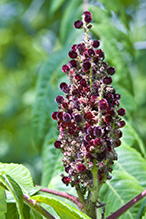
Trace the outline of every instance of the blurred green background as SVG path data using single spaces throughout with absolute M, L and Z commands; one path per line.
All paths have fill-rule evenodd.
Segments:
M 82 36 L 80 29 L 78 32 L 72 27 L 75 20 L 80 19 L 82 12 L 86 6 L 81 0 L 16 0 L 1 0 L 0 3 L 0 125 L 0 161 L 10 163 L 10 162 L 21 163 L 28 167 L 32 174 L 35 183 L 40 183 L 41 170 L 42 166 L 40 150 L 36 146 L 35 139 L 37 142 L 38 134 L 33 127 L 34 119 L 34 114 L 32 109 L 37 108 L 36 99 L 38 86 L 36 86 L 41 67 L 49 60 L 53 57 L 54 52 L 60 51 L 61 47 L 64 51 L 64 56 L 67 56 L 67 52 L 73 43 L 79 43 Z M 108 62 L 116 67 L 118 73 L 114 77 L 116 86 L 120 84 L 125 87 L 133 98 L 132 101 L 126 93 L 124 97 L 125 107 L 129 109 L 128 114 L 145 144 L 146 142 L 146 46 L 146 0 L 116 0 L 108 1 L 102 0 L 98 1 L 94 0 L 88 2 L 94 17 L 92 34 L 94 38 L 100 39 L 102 43 L 101 46 L 104 49 Z M 44 131 L 44 135 L 39 140 L 39 146 L 43 144 L 45 135 L 49 130 L 52 125 L 56 127 L 55 123 L 51 122 L 50 117 L 50 111 L 45 114 L 49 116 L 46 120 L 46 127 Z M 52 80 L 55 86 L 59 83 L 55 75 Z M 56 105 L 52 97 L 51 107 L 55 109 Z M 61 66 L 57 75 L 62 79 Z M 49 96 L 55 95 L 53 89 Z M 48 74 L 52 74 L 51 73 L 48 66 Z M 40 112 L 39 116 L 43 116 Z

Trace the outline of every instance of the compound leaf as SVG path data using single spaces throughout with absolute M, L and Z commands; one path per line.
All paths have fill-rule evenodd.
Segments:
M 45 196 L 41 195 L 37 195 L 30 198 L 33 199 L 34 199 L 40 202 L 46 203 L 47 204 L 53 207 L 54 209 L 60 217 L 62 219 L 90 219 L 90 217 L 89 217 L 80 211 L 73 207 L 60 200 L 53 197 Z

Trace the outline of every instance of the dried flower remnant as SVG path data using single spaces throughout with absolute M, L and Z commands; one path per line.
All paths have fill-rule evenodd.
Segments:
M 58 140 L 54 144 L 54 146 L 62 151 L 63 157 L 62 161 L 67 175 L 62 175 L 62 181 L 67 185 L 75 186 L 75 187 L 79 186 L 86 189 L 94 187 L 95 179 L 96 178 L 99 185 L 111 178 L 110 174 L 112 171 L 113 160 L 117 160 L 117 155 L 114 148 L 120 146 L 121 144 L 120 138 L 122 137 L 122 133 L 120 130 L 125 124 L 121 117 L 125 115 L 126 111 L 122 108 L 119 108 L 119 102 L 120 96 L 111 85 L 113 80 L 111 76 L 115 73 L 115 68 L 108 65 L 104 60 L 105 55 L 102 49 L 99 49 L 100 43 L 98 40 L 92 40 L 88 34 L 89 30 L 91 27 L 90 23 L 92 19 L 92 15 L 89 11 L 85 11 L 82 16 L 82 21 L 76 20 L 73 26 L 78 29 L 84 29 L 84 37 L 83 41 L 72 46 L 68 54 L 71 59 L 67 64 L 63 64 L 62 71 L 67 74 L 70 80 L 69 85 L 64 82 L 60 84 L 61 90 L 65 93 L 65 97 L 60 95 L 56 97 L 56 101 L 58 104 L 58 112 L 53 112 L 52 117 L 53 119 L 58 121 L 58 129 L 60 133 Z

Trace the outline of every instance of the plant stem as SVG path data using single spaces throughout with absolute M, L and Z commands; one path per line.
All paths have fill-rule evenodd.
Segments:
M 144 190 L 144 191 L 130 201 L 126 204 L 111 215 L 106 219 L 116 219 L 120 217 L 122 215 L 129 209 L 134 205 L 140 200 L 146 196 L 146 190 Z
M 84 206 L 85 206 L 84 209 L 84 213 L 86 214 L 93 219 L 97 219 L 96 208 L 96 203 L 92 203 L 91 200 L 87 200 Z
M 75 185 L 77 186 L 75 187 L 80 201 L 83 205 L 84 202 L 84 197 L 81 191 L 81 189 L 79 185 Z
M 93 185 L 91 190 L 89 194 L 88 193 L 88 197 L 85 202 L 84 207 L 84 211 L 87 215 L 93 219 L 97 219 L 96 209 L 96 205 L 98 197 L 98 190 L 99 192 L 98 185 L 98 178 L 97 173 L 96 160 L 94 160 L 93 163 L 92 176 L 93 174 Z
M 32 208 L 38 212 L 46 218 L 49 219 L 57 219 L 47 211 L 34 200 L 30 199 L 29 198 L 28 196 L 24 195 L 23 194 L 24 202 L 30 206 Z
M 93 176 L 93 190 L 91 198 L 91 202 L 96 203 L 97 202 L 98 192 L 98 177 L 97 173 L 96 160 L 94 159 L 92 172 Z
M 67 193 L 53 190 L 46 188 L 41 188 L 40 191 L 48 193 L 62 197 L 63 197 L 71 201 L 77 205 L 80 210 L 84 209 L 83 208 L 83 204 L 79 201 L 77 197 L 74 196 Z
M 96 159 L 94 159 L 93 164 L 92 174 L 93 176 L 93 186 L 91 192 L 91 194 L 89 200 L 88 199 L 85 205 L 85 208 L 84 208 L 87 215 L 91 217 L 93 219 L 97 219 L 96 209 L 96 205 L 98 198 L 99 189 L 98 172 L 98 168 L 96 166 Z M 98 125 L 99 127 L 102 121 L 102 114 L 99 109 L 99 111 Z M 101 86 L 101 91 L 99 99 L 100 101 L 103 97 L 103 90 L 105 85 L 103 83 Z

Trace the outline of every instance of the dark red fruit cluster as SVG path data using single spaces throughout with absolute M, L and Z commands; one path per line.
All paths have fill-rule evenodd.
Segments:
M 62 180 L 66 185 L 70 184 L 74 186 L 79 183 L 85 187 L 89 185 L 92 186 L 92 172 L 93 164 L 96 161 L 97 172 L 99 181 L 103 182 L 107 179 L 111 178 L 109 174 L 112 170 L 113 161 L 117 159 L 117 155 L 114 148 L 121 145 L 122 132 L 119 130 L 125 125 L 125 121 L 121 119 L 126 113 L 125 109 L 119 107 L 120 94 L 118 94 L 112 86 L 112 76 L 115 72 L 115 68 L 109 66 L 104 60 L 105 56 L 103 50 L 99 49 L 100 43 L 98 40 L 92 40 L 88 35 L 89 24 L 92 19 L 92 15 L 89 11 L 85 11 L 82 16 L 82 21 L 75 21 L 74 26 L 76 28 L 83 28 L 85 32 L 85 36 L 82 43 L 74 44 L 68 54 L 71 60 L 62 67 L 62 71 L 67 74 L 70 80 L 70 84 L 63 82 L 60 85 L 60 89 L 64 92 L 65 97 L 59 95 L 55 98 L 58 105 L 58 111 L 52 113 L 52 118 L 57 121 L 58 127 L 60 134 L 58 140 L 54 142 L 54 146 L 62 151 L 63 156 L 62 160 L 67 176 L 62 175 Z

